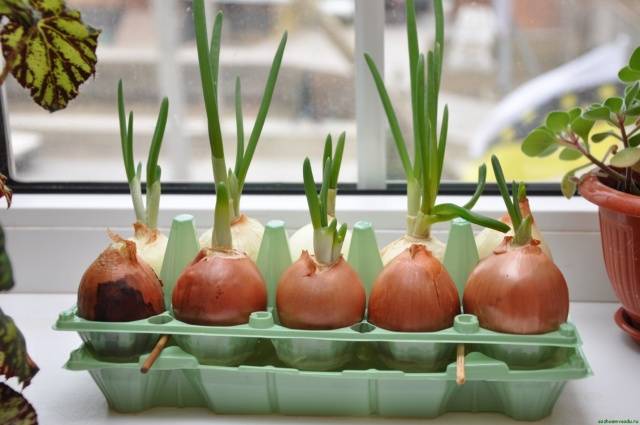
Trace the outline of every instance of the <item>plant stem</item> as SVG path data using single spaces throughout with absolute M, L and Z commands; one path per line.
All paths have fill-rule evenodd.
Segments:
M 214 226 L 212 242 L 213 249 L 228 250 L 232 249 L 232 240 L 230 226 L 231 218 L 229 208 L 229 194 L 225 182 L 220 182 L 216 184 L 216 203 L 214 215 Z
M 620 130 L 622 141 L 624 148 L 629 148 L 629 143 L 625 125 L 625 118 L 622 116 L 618 116 L 618 126 Z M 632 186 L 632 168 L 628 166 L 625 170 L 625 183 L 624 188 L 625 192 L 630 193 Z
M 207 37 L 206 18 L 204 0 L 193 0 L 193 7 L 194 27 L 195 31 L 198 61 L 207 119 L 209 140 L 213 158 L 213 165 L 214 179 L 216 183 L 226 181 L 227 175 L 227 169 L 224 157 L 224 150 L 220 125 L 220 121 L 212 72 L 210 50 Z

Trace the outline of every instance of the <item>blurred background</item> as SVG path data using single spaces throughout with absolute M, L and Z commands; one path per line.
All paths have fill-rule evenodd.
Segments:
M 557 181 L 564 171 L 579 164 L 552 160 L 525 159 L 519 149 L 522 138 L 552 110 L 589 104 L 622 91 L 616 75 L 640 40 L 640 5 L 634 0 L 445 0 L 446 42 L 441 107 L 447 102 L 450 110 L 449 141 L 444 179 L 448 181 L 474 181 L 478 164 L 497 152 L 510 178 L 532 181 Z M 11 77 L 5 83 L 11 143 L 18 181 L 124 181 L 115 97 L 118 78 L 123 78 L 127 108 L 135 110 L 135 160 L 145 160 L 161 97 L 170 97 L 170 119 L 161 158 L 164 181 L 207 182 L 213 180 L 189 0 L 67 0 L 68 5 L 81 11 L 86 22 L 100 29 L 97 74 L 81 88 L 80 96 L 65 109 L 52 115 L 38 108 Z M 242 79 L 245 129 L 248 135 L 260 101 L 269 68 L 283 30 L 289 30 L 288 44 L 269 115 L 248 178 L 248 182 L 301 182 L 301 163 L 304 156 L 320 157 L 326 133 L 348 132 L 341 181 L 356 182 L 359 166 L 356 153 L 355 78 L 370 78 L 370 74 L 355 76 L 354 58 L 354 0 L 219 0 L 206 2 L 210 25 L 217 10 L 224 11 L 219 98 L 226 153 L 232 164 L 236 141 L 233 96 L 235 77 Z M 385 78 L 406 136 L 411 134 L 408 61 L 403 0 L 385 0 Z M 434 24 L 431 0 L 416 0 L 421 48 L 432 45 Z M 392 140 L 387 134 L 387 181 L 404 179 Z

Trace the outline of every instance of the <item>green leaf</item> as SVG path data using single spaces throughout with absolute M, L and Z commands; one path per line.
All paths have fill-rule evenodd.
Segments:
M 629 147 L 619 151 L 611 158 L 610 163 L 613 166 L 623 168 L 631 167 L 632 166 L 640 161 L 640 148 L 634 147 Z
M 598 105 L 594 105 L 584 112 L 583 117 L 588 120 L 610 120 L 610 112 L 609 108 L 604 106 Z
M 509 231 L 510 227 L 506 224 L 500 221 L 478 214 L 474 213 L 454 204 L 446 203 L 438 205 L 433 208 L 433 213 L 438 216 L 453 216 L 462 218 L 470 222 L 481 226 L 486 227 L 505 233 Z
M 381 75 L 375 63 L 369 54 L 365 54 L 365 60 L 369 68 L 380 98 L 382 104 L 386 114 L 391 132 L 407 179 L 413 174 L 413 170 L 407 150 L 405 141 L 398 119 Z
M 10 289 L 14 286 L 12 267 L 10 260 L 5 248 L 5 240 L 4 231 L 1 225 L 0 228 L 0 291 L 5 291 Z
M 4 383 L 0 383 L 0 424 L 21 425 L 37 425 L 37 415 L 32 405 L 26 400 L 22 394 L 14 390 Z
M 620 112 L 622 109 L 624 102 L 623 98 L 617 97 L 612 97 L 605 100 L 604 105 L 608 108 L 610 112 L 615 114 Z
M 632 116 L 634 117 L 640 115 L 640 104 L 636 103 L 636 104 L 627 110 L 626 113 L 627 116 Z
M 570 148 L 565 148 L 560 152 L 559 159 L 566 161 L 572 161 L 578 159 L 582 157 L 582 153 L 577 150 Z
M 621 69 L 618 74 L 618 78 L 622 81 L 627 83 L 634 82 L 640 80 L 640 71 L 632 69 L 631 68 L 627 66 L 627 67 Z
M 595 123 L 592 120 L 586 119 L 581 116 L 573 120 L 571 124 L 571 128 L 573 132 L 577 134 L 582 140 L 587 141 L 589 140 L 589 135 Z
M 82 22 L 80 12 L 72 9 L 67 9 L 61 0 L 30 0 L 31 4 L 37 11 L 29 22 L 9 19 L 0 32 L 0 39 L 4 56 L 10 64 L 12 74 L 23 87 L 29 90 L 34 102 L 50 112 L 65 108 L 70 100 L 77 96 L 80 85 L 95 73 L 97 41 L 100 31 Z
M 0 310 L 0 376 L 4 376 L 8 379 L 15 376 L 24 386 L 28 386 L 34 375 L 38 372 L 38 368 L 28 355 L 24 338 L 12 319 Z
M 537 156 L 541 158 L 550 156 L 551 155 L 557 151 L 560 147 L 560 145 L 555 143 L 549 146 L 549 147 L 539 154 Z
M 546 125 L 553 133 L 558 133 L 566 129 L 570 122 L 571 121 L 569 113 L 558 111 L 553 112 L 549 113 L 546 119 Z
M 617 135 L 616 134 L 610 131 L 606 131 L 608 132 L 602 132 L 594 134 L 591 138 L 591 141 L 595 143 L 599 143 L 608 138 L 609 137 L 614 137 Z
M 636 71 L 640 71 L 640 47 L 636 48 L 634 52 L 633 52 L 629 61 L 629 67 L 632 69 Z
M 635 147 L 639 145 L 640 145 L 640 133 L 638 133 L 628 139 L 629 144 L 631 147 Z
M 570 122 L 573 122 L 576 118 L 580 117 L 582 113 L 582 109 L 578 107 L 572 109 L 567 113 L 569 114 Z
M 566 198 L 570 199 L 576 192 L 577 188 L 577 184 L 575 181 L 574 174 L 575 173 L 571 172 L 564 175 L 561 181 L 561 191 Z
M 555 143 L 555 139 L 549 131 L 543 128 L 537 128 L 530 133 L 524 140 L 521 147 L 522 152 L 531 157 L 539 156 L 542 153 Z
M 637 97 L 639 92 L 640 92 L 640 82 L 636 81 L 633 85 L 629 86 L 625 89 L 625 96 L 624 100 L 625 108 L 627 110 L 632 107 L 634 102 Z

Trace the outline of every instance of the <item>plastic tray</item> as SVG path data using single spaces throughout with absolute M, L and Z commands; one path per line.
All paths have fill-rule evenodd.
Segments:
M 113 363 L 96 360 L 86 346 L 74 351 L 66 365 L 69 370 L 88 370 L 113 409 L 122 412 L 138 412 L 153 407 L 207 407 L 213 412 L 223 414 L 273 414 L 300 415 L 421 417 L 432 418 L 447 412 L 500 412 L 519 420 L 537 420 L 549 415 L 567 380 L 582 378 L 589 374 L 590 370 L 580 349 L 576 350 L 567 362 L 557 367 L 539 370 L 511 370 L 505 363 L 476 352 L 469 353 L 465 359 L 466 383 L 460 386 L 456 384 L 456 364 L 452 363 L 440 373 L 407 373 L 382 369 L 346 370 L 339 372 L 311 372 L 269 365 L 278 363 L 266 343 L 246 366 L 230 367 L 200 365 L 195 357 L 186 353 L 175 345 L 164 350 L 148 374 L 142 375 L 138 370 L 147 356 L 143 355 L 136 363 Z M 365 359 L 359 362 L 362 367 L 368 367 L 370 362 Z
M 120 411 L 139 411 L 154 406 L 207 406 L 217 412 L 352 415 L 417 416 L 432 417 L 447 411 L 499 411 L 515 418 L 533 420 L 548 415 L 566 381 L 588 376 L 591 371 L 580 349 L 581 342 L 576 328 L 568 322 L 557 331 L 540 335 L 516 335 L 499 333 L 479 328 L 476 316 L 462 314 L 457 316 L 453 327 L 438 332 L 424 333 L 393 332 L 378 328 L 365 321 L 347 328 L 324 331 L 309 331 L 284 328 L 278 324 L 277 313 L 273 308 L 277 279 L 291 262 L 283 221 L 273 221 L 267 224 L 257 263 L 267 283 L 269 296 L 269 311 L 253 313 L 248 324 L 228 327 L 199 326 L 183 323 L 173 318 L 171 311 L 144 320 L 122 323 L 91 322 L 78 317 L 73 308 L 60 314 L 54 329 L 79 332 L 87 346 L 73 353 L 67 367 L 74 370 L 89 370 L 113 408 Z M 161 276 L 168 299 L 180 271 L 190 262 L 198 248 L 192 216 L 182 215 L 174 220 Z M 478 262 L 477 251 L 470 225 L 463 221 L 453 221 L 444 261 L 461 293 L 468 274 Z M 360 222 L 355 225 L 348 261 L 360 275 L 369 293 L 373 280 L 382 267 L 371 224 Z M 170 334 L 175 345 L 165 349 L 149 374 L 143 375 L 136 371 L 154 342 L 163 334 Z M 465 343 L 467 383 L 459 388 L 455 383 L 455 346 Z M 250 402 L 235 399 L 235 391 L 251 393 Z M 342 370 L 338 373 L 313 371 Z

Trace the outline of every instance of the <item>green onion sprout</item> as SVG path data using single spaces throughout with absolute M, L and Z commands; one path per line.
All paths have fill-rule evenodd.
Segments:
M 532 237 L 532 226 L 533 222 L 532 215 L 528 215 L 523 220 L 522 212 L 520 206 L 520 201 L 526 198 L 526 188 L 523 182 L 518 183 L 514 182 L 512 184 L 511 196 L 510 194 L 499 159 L 494 155 L 492 155 L 491 161 L 499 190 L 505 204 L 507 211 L 512 223 L 514 231 L 514 235 L 513 243 L 518 246 L 525 245 L 531 241 Z
M 132 110 L 126 119 L 122 79 L 118 84 L 117 97 L 121 145 L 126 175 L 132 198 L 137 222 L 144 224 L 150 229 L 157 229 L 159 205 L 161 190 L 161 167 L 157 164 L 168 117 L 168 111 L 169 103 L 166 97 L 162 100 L 147 160 L 146 175 L 146 207 L 143 201 L 141 184 L 142 176 L 142 163 L 138 163 L 137 167 L 134 167 L 133 148 L 133 129 L 134 115 Z
M 243 119 L 242 117 L 241 88 L 240 78 L 236 79 L 235 92 L 235 103 L 237 138 L 236 160 L 233 169 L 227 167 L 225 159 L 218 106 L 218 95 L 219 91 L 218 82 L 220 46 L 223 16 L 222 12 L 218 12 L 215 19 L 210 44 L 207 39 L 207 29 L 204 0 L 193 0 L 193 7 L 194 23 L 199 67 L 207 119 L 209 140 L 212 156 L 214 179 L 216 184 L 223 182 L 228 193 L 231 216 L 234 220 L 240 217 L 240 199 L 250 164 L 254 154 L 268 113 L 281 64 L 287 40 L 287 32 L 283 34 L 272 63 L 268 76 L 258 113 L 245 147 Z
M 329 223 L 328 210 L 328 194 L 330 185 L 332 181 L 334 166 L 334 162 L 330 156 L 326 156 L 323 171 L 323 179 L 319 195 L 316 190 L 316 186 L 309 158 L 306 158 L 303 164 L 303 171 L 304 189 L 308 204 L 310 216 L 314 231 L 314 252 L 317 261 L 322 264 L 332 264 L 340 258 L 342 245 L 346 236 L 347 230 L 346 224 L 342 224 L 338 229 L 337 224 L 337 220 L 333 217 Z
M 445 105 L 440 128 L 438 128 L 438 105 L 441 82 L 444 50 L 444 17 L 442 0 L 434 0 L 436 24 L 434 47 L 425 55 L 419 53 L 415 8 L 413 0 L 406 0 L 406 7 L 408 48 L 409 54 L 414 151 L 413 163 L 410 159 L 406 143 L 395 111 L 380 73 L 373 59 L 366 53 L 365 58 L 371 73 L 389 123 L 390 130 L 407 180 L 407 233 L 414 238 L 429 239 L 431 225 L 438 222 L 448 221 L 456 217 L 461 217 L 476 224 L 503 232 L 508 232 L 509 226 L 497 220 L 475 214 L 470 211 L 482 193 L 486 182 L 486 168 L 484 164 L 479 168 L 477 188 L 471 200 L 462 207 L 451 204 L 436 205 L 436 200 L 442 176 L 448 129 L 449 107 Z

